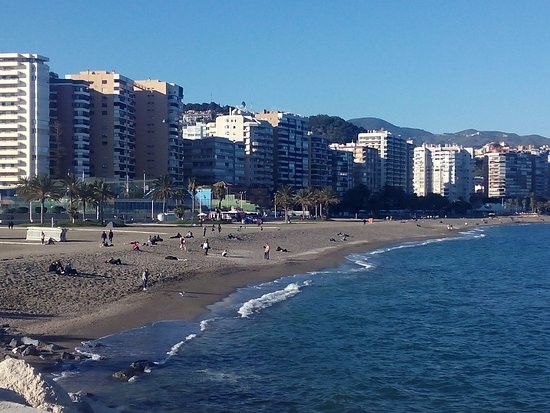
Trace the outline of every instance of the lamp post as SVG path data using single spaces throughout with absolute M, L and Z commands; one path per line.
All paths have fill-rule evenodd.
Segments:
M 241 191 L 240 194 L 240 207 L 242 211 L 243 208 L 243 195 L 247 194 L 246 193 L 246 191 Z

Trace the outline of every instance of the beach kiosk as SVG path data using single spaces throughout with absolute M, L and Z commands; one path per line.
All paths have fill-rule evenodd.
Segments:
M 67 233 L 68 229 L 59 227 L 55 228 L 47 227 L 27 227 L 26 241 L 41 241 L 41 233 L 44 232 L 45 238 L 47 240 L 50 238 L 57 242 L 63 242 L 67 241 Z

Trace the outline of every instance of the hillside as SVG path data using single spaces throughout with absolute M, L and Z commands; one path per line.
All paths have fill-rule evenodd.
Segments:
M 537 146 L 550 145 L 550 139 L 539 135 L 529 135 L 521 136 L 514 133 L 509 133 L 498 131 L 480 131 L 472 129 L 452 133 L 438 134 L 433 134 L 424 130 L 397 126 L 381 119 L 369 117 L 353 119 L 347 121 L 358 127 L 369 130 L 377 130 L 384 129 L 389 131 L 395 135 L 400 135 L 408 139 L 412 139 L 417 146 L 423 143 L 436 144 L 448 144 L 453 143 L 469 147 L 481 147 L 486 144 L 492 142 L 506 142 L 509 146 L 526 145 L 533 145 Z

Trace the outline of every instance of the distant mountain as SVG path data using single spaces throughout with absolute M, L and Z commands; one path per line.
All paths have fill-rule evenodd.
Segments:
M 351 119 L 347 122 L 349 122 L 360 128 L 368 130 L 378 130 L 383 129 L 388 131 L 395 135 L 400 135 L 407 139 L 412 139 L 417 146 L 423 143 L 434 144 L 458 144 L 467 147 L 474 147 L 478 148 L 490 142 L 506 142 L 509 146 L 526 145 L 532 145 L 537 146 L 550 145 L 550 140 L 546 137 L 538 135 L 531 135 L 521 136 L 514 133 L 509 133 L 497 131 L 479 131 L 474 129 L 470 129 L 454 133 L 434 134 L 424 130 L 397 126 L 378 118 L 367 117 L 363 118 Z

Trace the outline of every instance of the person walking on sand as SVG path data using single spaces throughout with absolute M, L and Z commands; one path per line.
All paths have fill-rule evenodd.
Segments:
M 186 241 L 184 237 L 181 237 L 180 240 L 180 249 L 186 252 L 187 252 Z
M 103 231 L 101 235 L 101 242 L 102 240 L 101 244 L 104 245 L 105 245 L 107 237 L 107 235 L 105 231 Z
M 112 230 L 110 230 L 108 235 L 109 243 L 112 244 L 113 238 L 114 235 Z
M 221 233 L 221 228 L 222 230 L 221 226 L 222 225 L 218 223 L 218 233 Z
M 148 269 L 145 269 L 142 274 L 142 286 L 144 291 L 146 291 L 147 290 L 149 275 Z
M 208 251 L 210 248 L 209 242 L 207 238 L 203 244 L 203 248 L 205 256 L 206 255 L 208 255 Z
M 203 229 L 203 237 L 207 236 L 206 235 L 207 228 L 206 225 Z
M 268 243 L 267 243 L 263 246 L 264 252 L 264 259 L 269 260 L 269 255 L 270 247 Z

